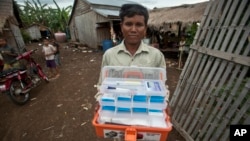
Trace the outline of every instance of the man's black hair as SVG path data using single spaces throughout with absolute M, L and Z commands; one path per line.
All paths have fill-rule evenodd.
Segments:
M 139 4 L 123 4 L 125 5 L 121 5 L 123 6 L 121 7 L 119 16 L 122 22 L 124 21 L 124 17 L 132 17 L 136 15 L 139 15 L 144 16 L 144 21 L 146 25 L 147 25 L 147 24 L 149 17 L 148 11 L 147 8 L 146 8 L 143 6 Z

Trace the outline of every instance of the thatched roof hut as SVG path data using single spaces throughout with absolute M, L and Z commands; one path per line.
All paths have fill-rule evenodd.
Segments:
M 202 2 L 204 3 L 191 4 L 187 5 L 187 4 L 179 6 L 174 7 L 170 7 L 155 9 L 149 11 L 149 15 L 150 17 L 148 23 L 148 25 L 149 27 L 159 29 L 162 25 L 167 24 L 177 23 L 180 22 L 185 24 L 186 23 L 197 22 L 201 21 L 201 19 L 207 6 L 208 2 Z

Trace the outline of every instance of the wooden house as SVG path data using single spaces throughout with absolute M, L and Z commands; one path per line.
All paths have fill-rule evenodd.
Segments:
M 33 24 L 29 26 L 24 28 L 24 30 L 28 33 L 31 38 L 31 40 L 39 40 L 43 38 L 43 39 L 47 37 L 49 37 L 49 39 L 52 35 L 52 34 L 51 30 L 47 27 L 43 25 L 39 24 Z
M 70 33 L 72 42 L 73 41 L 77 41 L 81 43 L 86 44 L 90 47 L 94 48 L 98 48 L 102 43 L 105 40 L 111 40 L 113 34 L 119 34 L 120 30 L 120 26 L 119 11 L 121 6 L 126 3 L 131 3 L 130 1 L 106 0 L 75 0 L 73 7 L 73 8 L 69 22 Z
M 42 36 L 41 35 L 40 29 L 38 24 L 32 24 L 34 25 L 30 25 L 30 26 L 25 28 L 24 30 L 28 33 L 32 41 L 33 40 L 40 40 Z
M 18 13 L 17 6 L 14 2 L 13 0 L 0 0 L 0 36 L 1 36 L 7 39 L 7 43 L 11 46 L 15 48 L 16 50 L 20 52 L 23 51 L 25 45 L 19 26 L 21 26 L 21 21 Z

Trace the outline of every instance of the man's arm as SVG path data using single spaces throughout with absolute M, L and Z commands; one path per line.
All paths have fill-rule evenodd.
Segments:
M 2 54 L 6 54 L 10 56 L 17 57 L 19 55 L 17 53 L 10 51 L 1 51 Z

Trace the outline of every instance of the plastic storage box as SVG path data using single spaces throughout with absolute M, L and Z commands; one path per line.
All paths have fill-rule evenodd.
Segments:
M 99 91 L 103 94 L 99 102 L 100 104 L 100 108 L 96 114 L 92 122 L 95 127 L 97 135 L 105 138 L 109 137 L 114 138 L 121 138 L 135 130 L 137 140 L 150 140 L 154 141 L 161 140 L 161 141 L 166 140 L 168 134 L 172 129 L 172 125 L 169 121 L 169 116 L 165 112 L 165 108 L 167 107 L 167 103 L 165 101 L 167 91 L 165 87 L 166 73 L 165 69 L 159 68 L 137 67 L 107 66 L 102 69 L 102 84 Z M 127 133 L 126 131 L 129 127 L 133 128 Z

